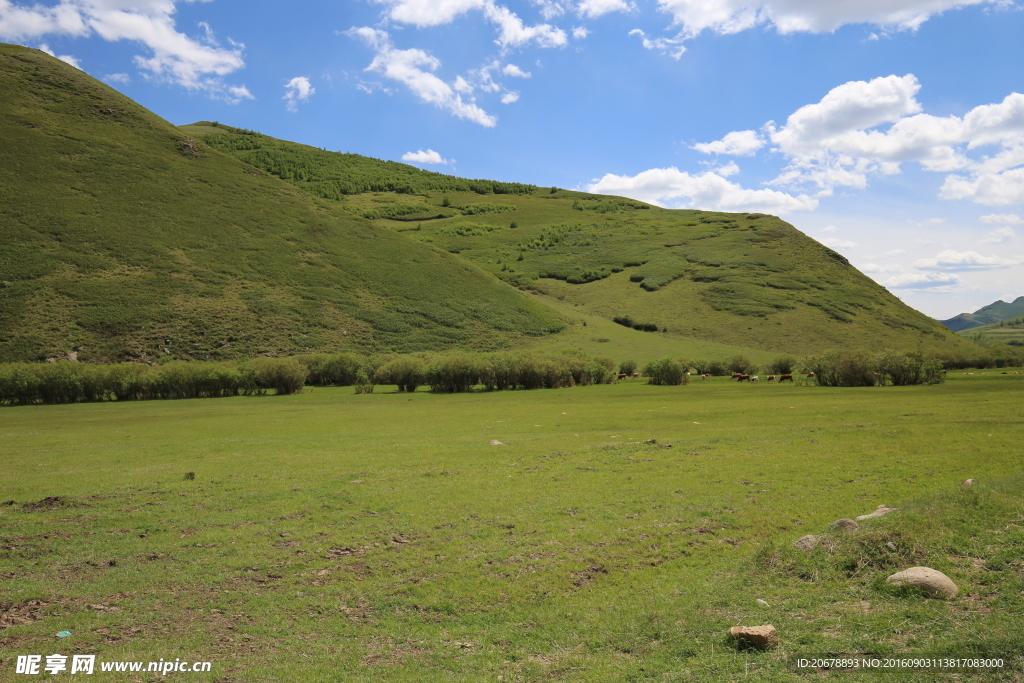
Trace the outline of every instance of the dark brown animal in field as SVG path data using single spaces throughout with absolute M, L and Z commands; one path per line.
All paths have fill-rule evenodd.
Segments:
M 620 373 L 617 378 L 621 380 L 627 378 L 627 374 Z
M 807 378 L 811 378 L 815 377 L 815 373 L 813 372 L 811 372 L 806 375 Z
M 793 382 L 794 380 L 793 375 L 791 374 L 784 374 L 779 377 L 779 383 L 786 381 L 788 381 Z
M 736 376 L 735 376 L 738 382 L 747 381 L 751 381 L 751 375 L 740 374 Z
M 773 375 L 769 375 L 766 379 L 766 381 L 770 382 L 775 380 L 777 376 Z
M 636 372 L 635 371 L 632 375 L 632 378 L 638 378 L 640 377 L 640 373 Z
M 742 373 L 733 373 L 731 377 L 733 379 L 737 379 L 742 376 Z

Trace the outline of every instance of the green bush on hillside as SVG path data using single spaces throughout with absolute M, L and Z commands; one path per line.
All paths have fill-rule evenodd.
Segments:
M 660 385 L 680 385 L 687 384 L 689 380 L 689 376 L 685 368 L 676 360 L 669 358 L 665 358 L 647 363 L 642 371 L 642 375 L 649 378 L 649 384 Z

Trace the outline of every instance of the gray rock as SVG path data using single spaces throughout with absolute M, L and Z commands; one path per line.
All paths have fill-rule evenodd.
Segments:
M 899 509 L 886 507 L 884 504 L 879 506 L 876 510 L 870 513 L 856 517 L 858 521 L 880 517 Z
M 490 440 L 489 445 L 495 446 L 506 445 L 501 442 L 500 441 L 495 439 L 496 440 Z
M 853 531 L 859 528 L 860 526 L 855 520 L 844 518 L 835 521 L 829 525 L 829 530 Z
M 817 545 L 819 541 L 818 537 L 811 535 L 806 535 L 793 543 L 793 546 L 801 550 L 810 551 Z
M 955 583 L 947 576 L 941 572 L 927 567 L 913 567 L 887 577 L 886 582 L 898 586 L 911 586 L 920 588 L 927 596 L 934 597 L 951 598 L 956 596 L 959 590 Z
M 962 482 L 961 486 L 972 486 L 976 483 L 974 478 L 970 478 Z

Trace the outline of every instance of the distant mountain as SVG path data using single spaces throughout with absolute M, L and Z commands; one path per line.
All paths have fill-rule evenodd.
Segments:
M 1024 315 L 1024 295 L 1009 303 L 1000 300 L 983 307 L 972 313 L 963 313 L 947 320 L 939 321 L 945 326 L 952 331 L 956 332 L 997 322 L 1017 316 Z

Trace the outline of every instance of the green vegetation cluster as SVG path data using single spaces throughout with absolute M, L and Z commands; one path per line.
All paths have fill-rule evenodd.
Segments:
M 394 192 L 404 194 L 414 194 L 426 192 L 472 192 L 478 194 L 532 194 L 538 189 L 533 185 L 485 180 L 473 180 L 422 170 L 410 165 L 391 161 L 383 161 L 355 154 L 333 152 L 279 140 L 252 131 L 230 127 L 214 122 L 199 122 L 185 128 L 190 130 L 215 129 L 200 137 L 206 145 L 242 160 L 324 199 L 339 200 L 345 196 L 368 192 Z
M 138 363 L 99 365 L 72 362 L 0 364 L 0 404 L 25 405 L 38 403 L 59 404 L 113 400 L 117 401 L 167 399 L 210 398 L 263 395 L 269 390 L 282 395 L 301 391 L 307 375 L 306 369 L 294 359 L 260 358 L 240 363 L 212 363 L 175 361 L 154 366 Z
M 77 354 L 80 361 L 105 362 L 162 358 L 223 360 L 340 349 L 401 352 L 452 348 L 507 349 L 563 328 L 565 322 L 548 307 L 503 284 L 479 268 L 440 249 L 383 228 L 346 209 L 348 204 L 318 199 L 198 141 L 203 135 L 179 130 L 88 75 L 35 49 L 2 45 L 0 53 L 0 188 L 0 243 L 0 362 L 37 361 Z M 416 218 L 416 211 L 455 216 L 416 197 L 401 195 L 403 203 L 351 204 L 373 216 Z M 367 161 L 364 175 L 382 172 L 382 162 Z M 226 139 L 247 139 L 253 136 L 230 134 Z
M 853 387 L 886 385 L 903 386 L 919 384 L 937 384 L 946 380 L 942 362 L 937 359 L 927 357 L 922 352 L 910 353 L 887 350 L 875 353 L 864 351 L 834 350 L 807 357 L 800 362 L 800 367 L 808 373 L 813 373 L 818 385 L 836 387 Z

